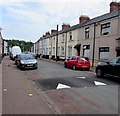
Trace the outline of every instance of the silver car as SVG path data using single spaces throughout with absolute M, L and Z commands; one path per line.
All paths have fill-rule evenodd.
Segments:
M 28 54 L 20 54 L 17 59 L 16 63 L 19 68 L 21 69 L 25 69 L 28 68 L 26 69 L 31 68 L 37 69 L 38 68 L 37 64 L 37 60 L 32 56 L 34 55 Z

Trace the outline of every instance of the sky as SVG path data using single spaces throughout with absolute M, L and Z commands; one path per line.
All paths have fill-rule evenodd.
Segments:
M 79 17 L 82 15 L 86 15 L 90 17 L 90 19 L 105 14 L 109 12 L 109 4 L 114 0 L 0 0 L 0 26 L 2 29 L 2 35 L 4 39 L 12 39 L 28 41 L 35 42 L 47 32 L 51 32 L 51 29 L 56 29 L 58 24 L 59 26 L 59 30 L 61 30 L 61 27 L 63 23 L 66 23 L 71 25 L 71 26 L 75 25 L 79 23 Z M 115 0 L 113 1 L 117 1 L 118 2 L 119 1 Z

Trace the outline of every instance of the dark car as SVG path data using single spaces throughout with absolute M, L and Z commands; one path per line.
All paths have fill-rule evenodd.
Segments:
M 64 66 L 67 67 L 75 69 L 73 70 L 78 69 L 85 69 L 90 70 L 90 62 L 88 58 L 87 57 L 77 56 L 73 56 L 71 57 L 66 60 L 65 59 Z
M 37 69 L 37 60 L 30 54 L 20 54 L 17 59 L 16 62 L 17 65 L 20 69 L 31 68 Z
M 113 59 L 106 62 L 105 64 L 99 65 L 96 67 L 96 76 L 99 77 L 104 77 L 104 75 L 108 75 L 118 77 L 120 77 L 120 57 L 117 57 Z

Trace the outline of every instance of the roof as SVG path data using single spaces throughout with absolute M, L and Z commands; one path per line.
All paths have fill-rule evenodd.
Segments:
M 80 24 L 73 25 L 73 26 L 63 30 L 58 31 L 58 34 L 60 34 L 68 32 L 82 27 L 92 24 L 106 20 L 116 17 L 118 17 L 120 14 L 120 10 L 117 10 L 110 12 L 100 16 L 96 17 L 92 19 L 90 19 L 90 20 Z M 52 33 L 52 34 L 46 37 L 43 37 L 43 39 L 46 39 L 57 35 L 57 33 Z
M 85 26 L 99 22 L 110 19 L 116 17 L 118 17 L 120 14 L 120 10 L 115 10 L 115 11 L 108 13 L 105 14 L 94 18 L 89 20 L 89 21 L 79 24 L 77 24 L 69 28 L 59 31 L 58 34 L 60 34 L 70 31 L 80 28 Z

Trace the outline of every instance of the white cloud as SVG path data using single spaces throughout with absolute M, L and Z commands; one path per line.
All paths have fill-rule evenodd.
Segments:
M 41 36 L 47 32 L 54 28 L 56 28 L 56 25 L 59 24 L 59 30 L 62 23 L 69 23 L 70 25 L 77 24 L 78 24 L 79 20 L 79 18 L 81 14 L 90 16 L 90 18 L 96 17 L 96 16 L 104 14 L 107 12 L 109 12 L 109 2 L 110 4 L 111 0 L 105 0 L 107 1 L 101 0 L 102 1 L 93 0 L 87 1 L 89 0 L 56 0 L 10 0 L 2 0 L 2 2 L 0 2 L 0 6 L 3 6 L 3 24 L 4 30 L 3 28 L 4 37 L 10 38 L 21 38 L 27 40 L 37 41 L 39 38 Z

